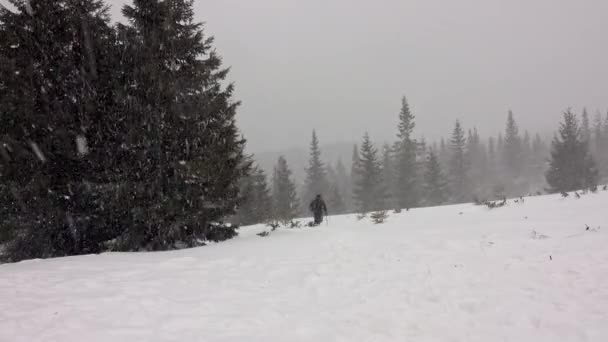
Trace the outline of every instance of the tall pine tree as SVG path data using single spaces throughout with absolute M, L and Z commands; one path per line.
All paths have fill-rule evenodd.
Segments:
M 507 177 L 516 178 L 521 175 L 523 163 L 523 159 L 522 143 L 518 127 L 515 121 L 512 111 L 509 111 L 507 119 L 503 149 L 503 162 Z
M 381 170 L 381 165 L 377 155 L 377 150 L 373 145 L 367 133 L 363 137 L 361 148 L 359 166 L 357 170 L 357 181 L 354 193 L 358 212 L 363 213 L 384 209 L 385 203 L 385 190 L 382 185 Z
M 273 206 L 272 199 L 268 185 L 267 177 L 264 171 L 256 165 L 247 177 L 242 178 L 241 185 L 241 203 L 238 208 L 236 218 L 238 224 L 243 225 L 249 225 L 261 223 L 268 221 L 272 216 Z
M 470 180 L 474 178 L 475 182 L 471 184 L 470 190 L 477 196 L 481 196 L 485 197 L 489 194 L 486 193 L 487 188 L 488 172 L 487 157 L 485 149 L 476 127 L 473 130 L 469 130 L 468 138 L 466 144 L 466 163 L 470 166 L 469 173 Z
M 391 190 L 395 187 L 395 175 L 394 177 L 395 170 L 393 152 L 389 144 L 384 144 L 382 152 L 382 177 L 383 187 L 386 191 L 386 202 L 387 207 L 394 207 L 393 194 Z
M 451 156 L 449 168 L 449 183 L 453 201 L 458 202 L 464 202 L 470 199 L 470 194 L 468 190 L 468 174 L 469 166 L 466 159 L 466 140 L 464 130 L 457 119 L 455 125 L 450 143 L 451 152 Z
M 608 150 L 608 115 L 606 121 L 606 126 L 602 118 L 602 114 L 598 111 L 595 116 L 594 122 L 593 133 L 593 139 L 592 143 L 590 147 L 591 149 L 592 155 L 597 162 L 598 166 L 598 170 L 600 174 L 602 180 L 608 178 L 608 153 L 605 152 Z
M 329 195 L 327 203 L 328 211 L 331 214 L 336 215 L 343 214 L 346 209 L 344 200 L 339 188 L 335 182 L 330 187 Z
M 582 139 L 589 144 L 591 141 L 591 134 L 590 119 L 586 108 L 583 108 L 582 117 L 581 115 L 582 124 L 581 129 Z
M 578 190 L 593 187 L 597 185 L 597 171 L 593 160 L 589 152 L 588 144 L 584 140 L 583 134 L 576 116 L 568 109 L 564 114 L 564 120 L 559 129 L 559 137 L 557 134 L 552 142 L 550 167 L 546 174 L 546 179 L 552 192 L 564 192 Z
M 293 218 L 297 217 L 300 209 L 300 205 L 296 190 L 295 184 L 292 178 L 292 173 L 284 157 L 280 156 L 274 169 L 272 184 L 273 214 L 274 218 L 284 223 L 290 222 Z
M 328 184 L 326 170 L 325 166 L 321 159 L 321 152 L 318 139 L 315 131 L 313 129 L 310 147 L 310 154 L 308 166 L 305 171 L 306 171 L 304 203 L 302 204 L 306 210 L 309 203 L 313 200 L 315 196 L 319 194 L 323 195 L 328 189 Z
M 352 206 L 352 186 L 350 176 L 346 169 L 344 164 L 340 158 L 336 164 L 337 186 L 343 202 L 344 206 L 343 212 L 346 212 L 350 210 Z
M 417 177 L 418 177 L 416 157 L 417 148 L 417 144 L 415 140 L 412 136 L 415 126 L 414 117 L 410 110 L 409 105 L 405 97 L 403 97 L 401 110 L 399 115 L 398 134 L 398 139 L 395 150 L 395 199 L 399 208 L 411 208 L 419 205 L 419 199 Z

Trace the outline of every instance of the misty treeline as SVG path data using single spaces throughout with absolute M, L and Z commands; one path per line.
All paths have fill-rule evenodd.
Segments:
M 415 139 L 415 118 L 404 96 L 398 119 L 396 141 L 376 146 L 366 132 L 360 144 L 354 145 L 350 170 L 339 160 L 333 163 L 323 163 L 316 131 L 312 136 L 309 165 L 306 171 L 306 180 L 301 188 L 302 202 L 298 200 L 297 187 L 284 157 L 280 157 L 270 182 L 266 182 L 266 174 L 260 168 L 245 181 L 247 192 L 252 192 L 248 206 L 256 206 L 255 216 L 248 213 L 252 210 L 241 211 L 238 220 L 245 224 L 277 220 L 286 222 L 300 215 L 308 215 L 307 205 L 315 194 L 322 194 L 328 203 L 328 209 L 331 214 L 362 213 L 392 209 L 397 210 L 454 203 L 491 201 L 506 198 L 587 189 L 595 192 L 599 181 L 608 179 L 608 112 L 604 118 L 599 112 L 591 119 L 586 109 L 578 117 L 570 110 L 566 111 L 552 141 L 546 141 L 539 133 L 531 134 L 527 131 L 521 131 L 512 112 L 507 113 L 504 132 L 484 139 L 475 127 L 467 128 L 457 119 L 450 135 L 438 141 L 429 143 L 422 139 Z
M 240 180 L 249 173 L 251 161 L 243 153 L 245 143 L 235 124 L 235 114 L 239 103 L 232 99 L 233 85 L 223 83 L 228 73 L 212 46 L 213 40 L 204 34 L 202 25 L 193 20 L 193 1 L 181 0 L 150 1 L 138 0 L 123 8 L 126 24 L 111 25 L 106 4 L 100 0 L 9 0 L 18 11 L 12 12 L 0 7 L 0 256 L 7 260 L 101 252 L 107 250 L 158 250 L 200 245 L 210 240 L 219 241 L 235 236 L 234 228 L 221 222 L 225 217 L 233 214 L 240 199 Z

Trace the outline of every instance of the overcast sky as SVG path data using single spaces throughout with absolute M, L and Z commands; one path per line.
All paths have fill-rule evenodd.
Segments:
M 316 128 L 323 142 L 357 141 L 367 129 L 376 141 L 393 140 L 402 95 L 406 95 L 417 118 L 417 136 L 423 135 L 430 139 L 449 134 L 456 118 L 460 118 L 466 127 L 477 126 L 484 135 L 495 134 L 503 128 L 507 110 L 512 108 L 521 127 L 548 132 L 556 128 L 561 112 L 569 106 L 579 111 L 585 105 L 593 113 L 600 109 L 605 115 L 608 105 L 608 0 L 376 0 L 196 0 L 196 15 L 198 20 L 206 22 L 206 32 L 216 37 L 216 48 L 232 71 L 229 77 L 237 86 L 237 96 L 243 103 L 238 116 L 239 125 L 249 142 L 248 149 L 253 152 L 308 145 L 311 129 Z M 109 0 L 113 5 L 112 13 L 117 16 L 126 0 Z

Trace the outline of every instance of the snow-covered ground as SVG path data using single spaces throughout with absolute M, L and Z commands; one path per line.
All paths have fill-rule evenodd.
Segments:
M 241 236 L 228 242 L 196 249 L 157 253 L 117 253 L 24 262 L 0 266 L 0 342 L 63 341 L 442 341 L 534 341 L 608 341 L 608 191 L 584 196 L 580 199 L 555 196 L 527 198 L 525 203 L 492 210 L 466 205 L 419 209 L 391 216 L 384 225 L 371 225 L 368 220 L 358 221 L 354 216 L 332 217 L 328 226 L 295 230 L 280 229 L 264 239 L 255 235 L 266 227 L 242 227 Z

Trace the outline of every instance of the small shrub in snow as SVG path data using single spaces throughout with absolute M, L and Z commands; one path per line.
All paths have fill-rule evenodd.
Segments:
M 277 222 L 270 222 L 265 225 L 273 229 L 271 230 L 274 231 L 279 227 L 279 223 Z
M 489 209 L 501 208 L 507 205 L 507 199 L 505 198 L 501 201 L 486 201 L 485 204 Z
M 236 231 L 239 227 L 235 225 L 219 223 L 211 223 L 206 233 L 206 239 L 209 241 L 218 242 L 228 240 L 233 238 L 237 236 L 238 232 Z M 195 246 L 190 243 L 187 244 L 190 246 Z
M 376 224 L 381 224 L 385 222 L 385 221 L 388 217 L 388 212 L 386 211 L 379 211 L 371 214 L 370 217 L 371 218 L 373 223 Z
M 270 233 L 266 231 L 264 231 L 262 232 L 255 235 L 257 235 L 261 237 L 265 237 L 270 235 Z
M 289 223 L 289 227 L 293 229 L 294 228 L 301 228 L 301 222 L 299 221 L 292 221 Z

